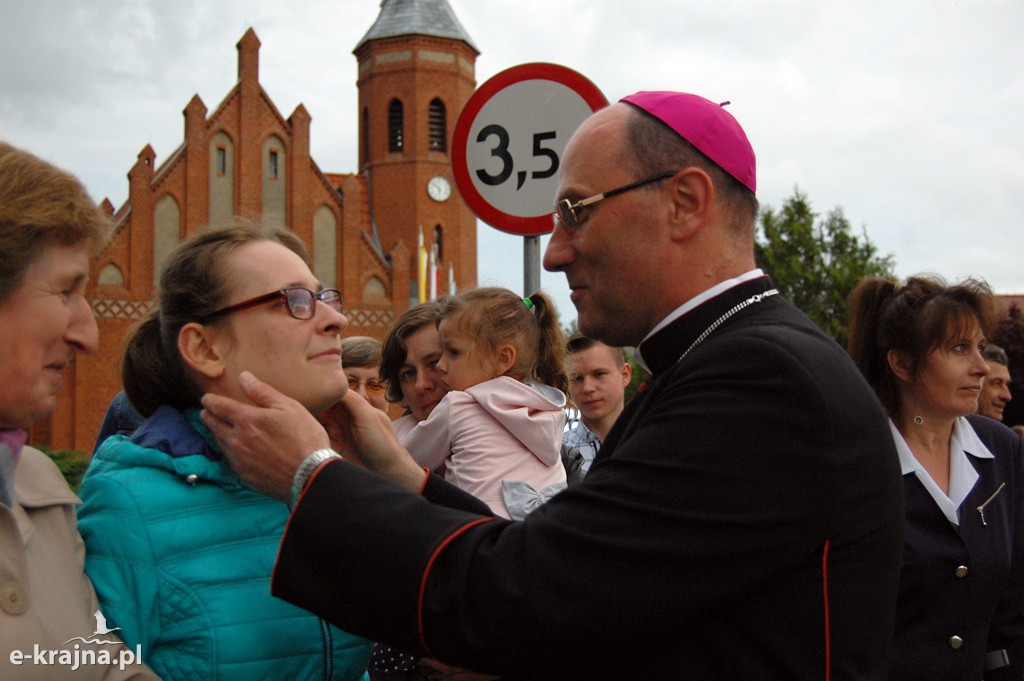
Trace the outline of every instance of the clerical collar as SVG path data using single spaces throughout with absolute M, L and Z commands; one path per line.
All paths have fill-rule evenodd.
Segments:
M 721 282 L 706 290 L 682 304 L 663 319 L 647 334 L 638 346 L 634 354 L 634 359 L 649 373 L 653 373 L 643 358 L 640 348 L 645 342 L 667 326 L 705 302 L 741 284 L 766 276 L 761 269 L 756 268 L 741 275 Z

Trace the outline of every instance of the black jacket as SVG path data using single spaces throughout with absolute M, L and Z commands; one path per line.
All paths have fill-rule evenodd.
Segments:
M 1005 649 L 1012 664 L 986 675 L 987 679 L 1024 679 L 1024 484 L 1024 463 L 1021 437 L 1002 424 L 985 416 L 969 415 L 966 420 L 995 458 L 966 457 L 980 477 L 960 507 L 960 525 L 950 523 L 914 472 L 904 476 L 907 517 L 904 557 L 897 610 L 895 651 L 890 673 L 891 681 L 976 681 L 982 678 L 987 652 Z
M 347 630 L 404 647 L 420 646 L 442 660 L 480 671 L 527 678 L 824 680 L 884 679 L 889 656 L 902 545 L 903 505 L 898 459 L 882 408 L 844 351 L 778 295 L 738 311 L 678 363 L 676 358 L 716 319 L 738 303 L 771 287 L 766 277 L 740 285 L 696 308 L 640 346 L 654 376 L 649 387 L 627 405 L 585 478 L 518 523 L 466 512 L 475 501 L 433 477 L 420 498 L 344 462 L 329 464 L 319 472 L 296 509 L 283 543 L 273 582 L 274 593 L 322 615 Z

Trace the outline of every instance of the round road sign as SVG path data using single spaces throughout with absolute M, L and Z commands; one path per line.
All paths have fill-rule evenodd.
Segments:
M 531 63 L 510 68 L 489 79 L 472 95 L 460 114 L 453 133 L 453 173 L 459 190 L 467 204 L 481 220 L 502 231 L 525 236 L 547 234 L 554 228 L 551 220 L 561 158 L 566 144 L 577 127 L 595 111 L 608 105 L 607 100 L 592 82 L 573 70 L 555 64 Z

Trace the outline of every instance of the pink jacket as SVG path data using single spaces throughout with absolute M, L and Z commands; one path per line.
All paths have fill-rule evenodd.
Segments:
M 416 418 L 410 412 L 409 414 L 405 414 L 392 422 L 392 426 L 400 442 L 404 441 L 409 432 L 419 423 Z
M 525 482 L 537 491 L 566 480 L 560 454 L 565 418 L 565 395 L 551 386 L 531 385 L 503 376 L 482 383 L 463 391 L 449 391 L 428 417 L 399 438 L 419 464 L 434 470 L 443 465 L 445 479 L 488 504 L 495 514 L 508 518 L 509 514 L 502 497 L 501 481 Z

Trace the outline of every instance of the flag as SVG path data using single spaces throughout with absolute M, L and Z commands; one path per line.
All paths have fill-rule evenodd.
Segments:
M 435 242 L 430 249 L 429 258 L 429 299 L 434 300 L 437 296 L 438 282 L 437 257 L 437 245 Z
M 427 298 L 427 253 L 424 244 L 422 225 L 419 226 L 417 259 L 418 263 L 418 298 L 419 302 L 426 302 Z

